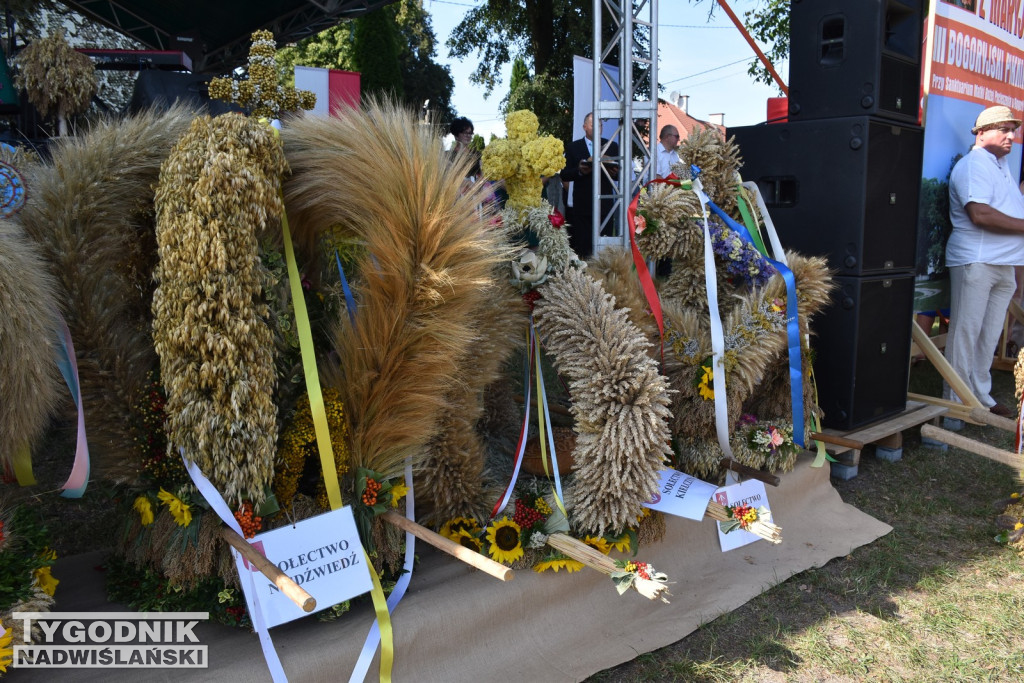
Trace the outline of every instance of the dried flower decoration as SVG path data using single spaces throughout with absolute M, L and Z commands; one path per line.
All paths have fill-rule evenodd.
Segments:
M 276 382 L 273 337 L 266 321 L 270 312 L 262 297 L 266 273 L 259 256 L 259 232 L 283 210 L 277 189 L 286 165 L 279 142 L 270 128 L 240 114 L 226 114 L 213 119 L 207 116 L 196 118 L 163 165 L 156 194 L 157 236 L 160 258 L 155 274 L 158 285 L 153 296 L 153 336 L 167 397 L 166 405 L 168 449 L 180 447 L 236 506 L 247 500 L 260 504 L 272 477 L 278 429 L 273 395 Z
M 248 80 L 238 81 L 231 78 L 217 78 L 210 80 L 209 91 L 211 98 L 232 102 L 249 109 L 254 117 L 262 117 L 271 119 L 280 118 L 283 114 L 301 109 L 312 110 L 317 99 L 311 91 L 301 90 L 279 84 L 277 79 L 276 58 L 276 45 L 272 32 L 265 30 L 253 31 L 248 64 Z

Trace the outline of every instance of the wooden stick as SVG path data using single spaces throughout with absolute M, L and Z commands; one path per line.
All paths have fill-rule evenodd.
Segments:
M 814 432 L 810 434 L 811 439 L 856 450 L 863 450 L 866 444 L 863 442 L 836 435 L 827 434 L 820 432 Z
M 255 550 L 249 543 L 233 530 L 226 526 L 221 529 L 220 536 L 240 553 L 249 563 L 255 567 L 283 593 L 305 612 L 310 613 L 316 609 L 316 600 L 264 556 Z
M 572 558 L 597 571 L 609 575 L 617 569 L 613 560 L 596 549 L 570 536 L 560 533 L 555 533 L 548 537 L 547 544 L 556 550 Z
M 976 454 L 1019 469 L 1024 467 L 1024 457 L 1012 452 L 1002 450 L 949 431 L 925 423 L 921 429 L 921 435 Z
M 908 393 L 908 399 L 948 408 L 948 416 L 969 421 L 973 423 L 997 427 L 1010 432 L 1016 432 L 1016 422 L 1012 419 L 995 415 L 986 408 L 982 407 L 970 407 L 954 401 L 912 393 Z
M 502 581 L 511 581 L 514 577 L 513 570 L 471 549 L 454 542 L 410 520 L 393 510 L 389 510 L 383 514 L 381 518 L 405 531 L 411 533 L 419 539 L 488 574 Z
M 928 359 L 965 405 L 972 407 L 983 407 L 979 399 L 975 397 L 969 387 L 956 372 L 937 348 L 924 330 L 913 321 L 911 323 L 912 338 Z
M 733 471 L 745 477 L 758 480 L 775 487 L 779 486 L 781 481 L 779 477 L 770 473 L 741 464 L 729 458 L 722 458 L 719 463 L 720 469 Z

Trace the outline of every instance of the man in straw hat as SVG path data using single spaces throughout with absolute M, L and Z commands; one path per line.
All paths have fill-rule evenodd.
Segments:
M 1015 134 L 1021 123 L 1006 106 L 993 106 L 982 111 L 971 131 L 976 137 L 974 147 L 953 167 L 949 183 L 950 217 L 953 229 L 947 245 L 946 262 L 950 272 L 951 296 L 951 317 L 945 352 L 946 358 L 979 400 L 997 415 L 1011 416 L 1015 413 L 991 398 L 991 364 L 1008 306 L 1016 289 L 1014 266 L 1024 265 L 1024 199 L 1010 172 L 1007 157 L 1011 151 Z

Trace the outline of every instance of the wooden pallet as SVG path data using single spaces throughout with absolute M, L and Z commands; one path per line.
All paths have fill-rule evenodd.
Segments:
M 909 400 L 904 411 L 894 416 L 852 431 L 844 431 L 829 429 L 823 430 L 821 440 L 826 443 L 826 449 L 837 461 L 832 464 L 832 476 L 844 480 L 857 476 L 861 453 L 869 445 L 873 445 L 876 457 L 891 461 L 896 461 L 902 458 L 902 432 L 944 415 L 949 411 L 947 407 Z

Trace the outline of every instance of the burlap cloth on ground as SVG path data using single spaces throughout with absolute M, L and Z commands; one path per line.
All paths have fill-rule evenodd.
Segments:
M 501 583 L 417 541 L 418 563 L 408 593 L 393 615 L 396 649 L 394 680 L 422 682 L 485 681 L 575 681 L 680 639 L 708 621 L 735 608 L 800 571 L 819 566 L 891 531 L 891 527 L 842 502 L 829 481 L 829 467 L 810 468 L 811 456 L 804 454 L 793 472 L 783 476 L 780 488 L 767 487 L 775 521 L 783 527 L 783 544 L 774 546 L 762 541 L 722 554 L 713 522 L 670 518 L 665 542 L 642 549 L 639 557 L 667 573 L 673 582 L 671 604 L 648 601 L 632 591 L 619 597 L 610 579 L 589 569 L 571 575 L 518 571 L 514 581 Z M 202 644 L 209 645 L 209 670 L 145 669 L 9 670 L 10 681 L 270 681 L 256 637 L 253 633 L 209 624 L 195 630 Z M 336 622 L 324 624 L 308 618 L 272 629 L 273 638 L 290 681 L 347 681 L 372 620 L 370 606 L 362 605 Z M 103 575 L 93 569 L 102 559 L 95 553 L 59 561 L 54 573 L 60 580 L 55 611 L 120 611 L 104 599 Z M 376 662 L 366 680 L 377 679 Z

